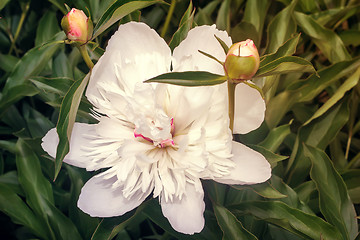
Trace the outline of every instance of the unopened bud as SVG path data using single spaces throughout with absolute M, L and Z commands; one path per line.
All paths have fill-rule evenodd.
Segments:
M 83 44 L 87 42 L 91 39 L 93 32 L 93 24 L 90 18 L 88 18 L 82 10 L 77 10 L 79 9 L 72 8 L 70 12 L 62 18 L 61 25 L 69 40 L 79 42 Z
M 227 75 L 231 80 L 235 81 L 248 80 L 252 78 L 258 70 L 260 63 L 260 58 L 256 46 L 252 40 L 248 39 L 248 40 L 236 43 L 231 46 L 227 54 L 226 59 L 224 64 L 224 68 Z

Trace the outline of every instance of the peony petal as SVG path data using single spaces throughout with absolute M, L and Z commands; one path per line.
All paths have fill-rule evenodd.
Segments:
M 260 93 L 255 89 L 245 84 L 237 84 L 235 91 L 235 106 L 234 127 L 234 131 L 232 131 L 236 134 L 245 134 L 259 127 L 262 123 L 264 119 L 266 106 L 265 107 L 265 102 Z
M 261 183 L 267 181 L 271 176 L 271 167 L 267 160 L 264 157 L 264 156 L 257 152 L 240 143 L 233 141 L 232 146 L 232 152 L 234 155 L 232 159 L 236 165 L 234 169 L 232 169 L 229 175 L 224 176 L 220 178 L 215 178 L 214 180 L 221 183 L 228 184 L 252 184 Z
M 232 43 L 231 39 L 225 31 L 221 31 L 216 29 L 215 25 L 211 26 L 202 26 L 196 27 L 190 30 L 186 38 L 181 42 L 179 46 L 174 49 L 173 56 L 173 65 L 174 71 L 208 71 L 217 74 L 224 74 L 223 66 L 214 60 L 200 53 L 198 50 L 200 50 L 213 56 L 219 60 L 224 62 L 226 55 L 220 44 L 217 40 L 214 35 L 215 35 L 224 41 L 226 45 L 230 46 Z
M 93 136 L 95 133 L 96 124 L 75 123 L 73 128 L 70 145 L 70 149 L 69 153 L 68 153 L 63 161 L 73 166 L 85 168 L 90 160 L 86 155 L 87 151 L 84 150 L 84 146 L 89 146 L 91 139 L 87 138 L 90 136 Z M 56 151 L 59 140 L 58 135 L 55 128 L 53 128 L 43 137 L 41 146 L 48 154 L 54 158 L 56 157 Z
M 96 106 L 96 98 L 101 98 L 98 87 L 98 83 L 111 85 L 117 83 L 119 89 L 131 92 L 134 90 L 135 84 L 169 71 L 171 62 L 171 51 L 164 40 L 152 29 L 143 23 L 131 22 L 120 26 L 117 32 L 110 39 L 105 52 L 93 68 L 92 73 L 86 94 L 89 100 Z
M 109 179 L 104 179 L 102 176 L 96 175 L 86 182 L 81 191 L 78 201 L 78 207 L 83 211 L 93 217 L 107 217 L 120 216 L 133 209 L 140 205 L 151 192 L 144 193 L 140 190 L 130 198 L 128 199 L 123 196 L 122 188 L 112 188 L 112 185 L 117 181 L 116 177 Z
M 161 201 L 161 205 L 163 214 L 169 221 L 171 225 L 176 231 L 188 234 L 200 233 L 204 226 L 205 221 L 203 215 L 205 208 L 205 204 L 203 200 L 204 195 L 203 191 L 196 191 L 195 186 L 187 182 L 185 192 L 181 200 L 175 198 L 172 202 L 170 201 L 166 202 L 162 196 Z

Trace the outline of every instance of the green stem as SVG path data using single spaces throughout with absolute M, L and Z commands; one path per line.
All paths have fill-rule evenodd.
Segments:
M 234 121 L 234 117 L 235 101 L 235 91 L 236 83 L 234 83 L 228 80 L 227 82 L 228 86 L 228 91 L 229 109 L 229 114 L 230 124 L 229 126 L 232 132 L 233 132 Z
M 176 4 L 176 0 L 171 0 L 171 3 L 170 8 L 165 21 L 164 26 L 161 32 L 161 37 L 164 38 L 169 26 L 169 24 L 171 20 L 175 7 Z
M 91 60 L 86 48 L 86 44 L 82 45 L 81 44 L 78 48 L 86 64 L 89 68 L 90 70 L 92 69 L 94 65 L 92 61 Z
M 11 44 L 11 46 L 8 54 L 11 54 L 15 47 L 15 44 L 18 37 L 20 33 L 20 31 L 22 27 L 28 11 L 29 10 L 30 2 L 28 2 L 25 6 L 25 7 L 21 15 L 18 26 L 17 27 L 13 40 Z

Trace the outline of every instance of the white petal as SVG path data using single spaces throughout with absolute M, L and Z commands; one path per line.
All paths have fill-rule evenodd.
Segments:
M 68 153 L 63 161 L 74 166 L 85 168 L 87 164 L 90 160 L 86 155 L 87 151 L 82 150 L 85 146 L 89 146 L 89 142 L 92 140 L 87 137 L 95 135 L 96 124 L 75 123 L 73 129 L 70 144 L 70 149 L 69 153 Z M 46 134 L 42 140 L 43 141 L 41 145 L 44 150 L 51 156 L 54 158 L 56 157 L 56 151 L 59 140 L 58 135 L 55 127 Z
M 214 60 L 207 57 L 199 52 L 198 49 L 213 56 L 219 60 L 224 62 L 226 55 L 220 44 L 217 40 L 214 35 L 215 35 L 224 41 L 226 45 L 230 46 L 232 43 L 231 39 L 225 31 L 220 31 L 216 29 L 215 25 L 211 26 L 202 26 L 196 27 L 190 30 L 186 38 L 174 49 L 173 56 L 174 59 L 173 62 L 174 71 L 187 71 L 191 70 L 202 71 L 208 71 L 217 74 L 224 74 L 223 66 Z
M 175 198 L 172 203 L 171 201 L 166 202 L 162 196 L 161 201 L 161 205 L 163 214 L 169 221 L 171 225 L 176 231 L 187 234 L 192 234 L 201 232 L 204 226 L 205 221 L 203 215 L 205 208 L 205 204 L 203 200 L 204 195 L 203 191 L 196 191 L 194 184 L 187 183 L 185 193 L 181 200 Z
M 262 123 L 264 119 L 266 106 L 265 105 L 265 101 L 257 90 L 245 84 L 237 84 L 235 91 L 235 105 L 234 128 L 234 133 L 245 134 L 259 127 Z
M 109 217 L 118 216 L 122 215 L 138 206 L 143 202 L 150 192 L 144 193 L 141 191 L 139 191 L 129 199 L 126 199 L 123 195 L 122 188 L 112 188 L 112 184 L 115 184 L 116 178 L 114 177 L 110 179 L 105 179 L 101 176 L 98 175 L 91 178 L 83 187 L 80 194 L 78 202 L 78 207 L 83 211 L 93 217 Z
M 265 182 L 267 180 L 271 177 L 271 167 L 267 160 L 264 157 L 264 156 L 257 152 L 240 143 L 233 141 L 232 148 L 232 152 L 234 155 L 232 159 L 236 165 L 234 169 L 232 169 L 229 175 L 224 176 L 220 178 L 215 178 L 214 180 L 221 183 L 228 184 L 253 184 Z
M 111 38 L 104 54 L 94 66 L 86 94 L 90 101 L 96 104 L 96 98 L 100 98 L 97 83 L 100 82 L 112 84 L 117 83 L 119 88 L 132 92 L 136 83 L 141 82 L 150 78 L 169 71 L 171 62 L 171 52 L 165 41 L 153 30 L 145 24 L 139 23 L 131 22 L 120 26 L 118 30 Z

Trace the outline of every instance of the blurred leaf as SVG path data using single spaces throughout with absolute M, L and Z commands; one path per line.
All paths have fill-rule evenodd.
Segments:
M 247 186 L 245 185 L 231 185 L 234 189 L 241 190 L 246 189 L 250 189 L 257 193 L 259 195 L 265 198 L 274 199 L 286 198 L 287 196 L 283 194 L 276 189 L 268 182 L 263 182 L 265 183 L 261 183 Z
M 171 84 L 183 86 L 204 86 L 220 84 L 226 81 L 228 77 L 224 76 L 210 73 L 211 72 L 195 71 L 188 71 L 186 72 L 173 72 L 162 74 L 158 76 L 145 81 L 144 80 L 145 83 L 150 82 L 166 83 Z
M 301 27 L 305 33 L 309 35 L 312 39 L 312 40 L 326 57 L 328 58 L 330 62 L 334 63 L 349 60 L 351 59 L 351 57 L 340 38 L 337 34 L 330 30 L 323 27 L 315 21 L 312 17 L 299 12 L 295 12 L 295 17 L 297 22 Z
M 163 1 L 161 0 L 137 0 L 133 1 L 129 0 L 118 0 L 111 5 L 101 17 L 94 29 L 93 39 L 100 35 L 103 32 L 123 17 L 127 15 L 136 10 L 138 10 L 147 7 L 156 3 L 163 3 Z
M 210 2 L 203 8 L 198 8 L 198 11 L 194 18 L 195 22 L 199 25 L 209 25 L 213 24 L 213 22 L 211 18 L 212 13 L 214 12 L 221 1 L 219 0 L 214 0 Z
M 21 198 L 14 192 L 13 192 L 11 188 L 7 186 L 7 184 L 0 182 L 0 210 L 11 218 L 12 221 L 17 224 L 23 225 L 30 229 L 35 235 L 44 239 L 49 239 L 47 233 L 46 228 L 45 230 L 43 224 L 34 214 L 31 210 Z
M 294 56 L 284 56 L 286 57 L 281 57 L 263 66 L 260 66 L 254 78 L 263 77 L 273 75 L 285 74 L 295 72 L 316 72 L 316 71 L 313 66 L 310 62 L 302 58 Z
M 73 71 L 73 67 L 67 57 L 63 50 L 55 57 L 55 58 L 53 62 L 53 68 L 52 66 L 53 72 L 53 76 L 56 77 L 66 77 L 72 79 L 74 78 Z
M 290 207 L 282 202 L 274 201 L 256 201 L 252 202 L 245 202 L 229 207 L 233 212 L 243 214 L 250 214 L 262 220 L 276 225 L 300 236 L 304 239 L 319 239 L 321 238 L 329 240 L 337 240 L 342 239 L 341 235 L 335 227 L 326 222 L 321 218 Z
M 71 86 L 74 82 L 73 80 L 65 77 L 52 78 L 40 77 L 33 77 L 29 79 L 29 80 L 36 85 L 36 87 L 46 92 L 51 93 L 55 93 L 64 96 L 70 88 Z
M 64 157 L 66 156 L 70 149 L 69 144 L 74 123 L 81 99 L 86 86 L 88 81 L 90 77 L 91 71 L 84 79 L 80 79 L 73 84 L 65 96 L 62 102 L 60 110 L 58 122 L 56 127 L 59 138 L 59 143 L 57 147 L 55 162 L 55 171 L 54 178 L 55 180 L 61 168 Z
M 253 239 L 257 239 L 254 235 L 244 228 L 240 221 L 228 210 L 220 205 L 214 204 L 213 206 L 216 217 L 221 228 L 223 232 L 223 240 L 244 239 L 252 240 Z
M 360 68 L 352 75 L 337 89 L 336 93 L 321 106 L 315 113 L 304 125 L 306 125 L 312 121 L 312 120 L 317 118 L 323 114 L 328 110 L 341 99 L 342 99 L 345 93 L 351 89 L 356 86 L 359 81 L 360 75 Z
M 346 185 L 341 177 L 334 167 L 327 155 L 322 151 L 320 149 L 305 145 L 305 155 L 310 158 L 312 165 L 310 175 L 313 181 L 314 181 L 319 192 L 320 209 L 325 218 L 331 223 L 339 229 L 343 236 L 343 239 L 353 239 L 357 236 L 358 228 L 356 217 L 356 213 L 353 205 L 347 192 Z
M 265 148 L 259 145 L 255 145 L 249 144 L 247 145 L 256 151 L 262 154 L 272 166 L 273 167 L 275 167 L 277 163 L 277 162 L 282 161 L 288 158 L 288 156 L 283 156 L 276 154 Z
M 16 56 L 1 54 L 0 52 L 0 61 L 1 63 L 0 68 L 6 72 L 11 72 L 19 60 L 19 59 L 15 57 Z
M 171 40 L 169 44 L 169 47 L 171 48 L 172 52 L 176 46 L 177 47 L 180 43 L 182 41 L 186 38 L 186 37 L 193 24 L 195 10 L 193 9 L 193 5 L 191 1 L 190 2 L 190 3 L 180 22 L 179 27 L 175 33 L 173 35 Z
M 293 15 L 294 9 L 298 1 L 296 0 L 292 0 L 291 3 L 274 17 L 268 26 L 267 30 L 268 34 L 268 45 L 265 53 L 272 53 L 276 51 L 281 45 L 290 38 L 292 34 L 296 32 L 296 24 L 294 20 Z
M 17 143 L 17 147 L 18 151 L 16 157 L 16 163 L 18 171 L 18 175 L 19 181 L 23 188 L 26 196 L 27 202 L 32 209 L 33 209 L 37 216 L 44 220 L 48 228 L 50 239 L 56 239 L 57 236 L 63 239 L 81 239 L 81 238 L 74 224 L 59 210 L 54 205 L 54 199 L 51 184 L 46 180 L 41 171 L 41 168 L 39 160 L 28 144 L 27 144 L 20 138 Z
M 286 137 L 291 133 L 290 128 L 290 127 L 292 120 L 289 124 L 283 125 L 278 127 L 271 130 L 267 136 L 259 145 L 271 151 L 275 152 L 283 142 Z
M 10 0 L 4 0 L 0 1 L 0 10 L 2 10 L 7 4 Z
M 264 23 L 267 13 L 268 10 L 271 3 L 270 1 L 264 0 L 250 0 L 252 1 L 247 1 L 246 4 L 244 13 L 243 22 L 246 22 L 251 24 L 254 26 L 258 36 L 257 35 L 258 40 L 262 40 L 262 35 Z M 256 46 L 259 46 L 260 41 L 258 41 Z
M 360 31 L 358 30 L 347 30 L 340 33 L 339 32 L 339 36 L 343 42 L 346 46 L 352 45 L 356 47 L 360 45 Z
M 45 13 L 40 20 L 37 28 L 35 42 L 35 46 L 40 46 L 45 43 L 51 40 L 54 36 L 56 34 L 62 30 L 59 27 L 59 25 L 55 12 L 51 11 L 46 11 Z
M 248 39 L 252 39 L 257 47 L 260 43 L 260 40 L 258 36 L 259 35 L 254 25 L 253 24 L 248 22 L 243 21 L 241 22 L 231 29 L 231 37 L 234 43 L 247 40 Z M 250 2 L 252 1 L 247 1 Z
M 360 180 L 360 169 L 352 169 L 342 173 L 342 177 L 347 187 L 349 195 L 353 203 L 358 204 L 360 203 L 360 188 L 359 184 Z
M 221 4 L 218 13 L 216 21 L 216 25 L 217 29 L 222 30 L 226 30 L 224 31 L 230 32 L 230 0 L 224 0 Z

